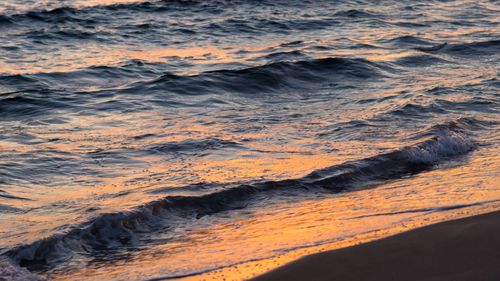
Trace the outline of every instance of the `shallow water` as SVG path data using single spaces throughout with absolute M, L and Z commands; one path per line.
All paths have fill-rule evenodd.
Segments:
M 446 220 L 452 210 L 484 206 L 484 210 L 498 209 L 499 125 L 500 6 L 497 1 L 268 1 L 54 1 L 7 1 L 0 3 L 0 183 L 0 254 L 35 274 L 58 280 L 99 279 L 136 280 L 192 275 L 253 260 L 266 259 L 297 249 L 341 240 L 379 230 L 398 227 L 408 221 L 425 221 L 430 214 Z

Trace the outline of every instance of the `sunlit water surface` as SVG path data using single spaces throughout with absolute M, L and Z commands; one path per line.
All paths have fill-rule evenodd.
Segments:
M 254 264 L 305 248 L 332 245 L 369 235 L 371 239 L 429 223 L 499 208 L 499 126 L 500 4 L 494 1 L 117 1 L 26 1 L 10 0 L 0 3 L 0 254 L 12 263 L 12 276 L 32 273 L 55 280 L 138 280 L 174 277 L 244 279 L 276 264 L 269 261 L 259 270 Z

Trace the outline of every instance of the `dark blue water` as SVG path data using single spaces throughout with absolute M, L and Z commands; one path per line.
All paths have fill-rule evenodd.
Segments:
M 0 276 L 21 280 L 32 273 L 51 279 L 76 280 L 83 277 L 102 281 L 99 272 L 111 279 L 183 276 L 274 255 L 278 252 L 340 238 L 335 232 L 316 239 L 305 235 L 274 249 L 275 243 L 265 240 L 251 253 L 235 249 L 268 231 L 265 226 L 241 236 L 231 235 L 236 220 L 267 217 L 260 213 L 287 207 L 287 212 L 300 212 L 289 204 L 355 196 L 359 190 L 372 190 L 374 198 L 387 198 L 383 186 L 397 182 L 405 186 L 426 176 L 435 179 L 448 172 L 446 178 L 415 198 L 400 193 L 393 198 L 408 199 L 416 214 L 436 209 L 444 212 L 456 206 L 474 206 L 500 199 L 500 191 L 495 183 L 498 178 L 500 29 L 499 25 L 500 5 L 498 1 L 239 1 L 20 1 L 8 0 L 0 3 L 0 216 L 0 252 L 10 265 Z M 348 217 L 401 213 L 400 204 L 389 210 L 367 204 L 367 209 L 353 207 Z M 147 267 L 137 261 L 155 249 L 161 267 Z M 224 226 L 228 229 L 218 245 L 210 244 Z M 282 229 L 297 230 L 298 219 Z M 307 220 L 318 227 L 322 220 L 313 216 Z M 231 250 L 220 246 L 237 240 Z M 370 202 L 362 192 L 356 200 Z M 195 254 L 206 259 L 189 260 Z M 376 229 L 384 227 L 382 223 L 374 223 Z

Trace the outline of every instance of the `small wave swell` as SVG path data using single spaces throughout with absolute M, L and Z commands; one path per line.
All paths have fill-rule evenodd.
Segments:
M 490 41 L 472 42 L 468 43 L 446 44 L 446 43 L 434 46 L 428 47 L 421 47 L 416 49 L 423 52 L 434 53 L 443 53 L 455 56 L 466 57 L 484 56 L 498 54 L 500 51 L 500 40 L 488 40 Z
M 330 58 L 289 62 L 285 61 L 271 63 L 266 65 L 236 70 L 220 70 L 204 72 L 193 76 L 179 76 L 172 74 L 166 74 L 159 78 L 145 83 L 141 82 L 125 90 L 127 92 L 172 92 L 189 95 L 197 95 L 205 93 L 218 92 L 246 93 L 274 92 L 284 89 L 302 89 L 314 87 L 318 87 L 318 83 L 329 81 L 341 81 L 345 79 L 354 80 L 361 80 L 378 78 L 384 76 L 381 72 L 385 67 L 364 59 Z
M 36 9 L 14 14 L 0 18 L 0 23 L 14 23 L 24 21 L 30 21 L 48 23 L 68 23 L 91 24 L 95 24 L 99 21 L 105 21 L 105 18 L 98 16 L 120 11 L 125 12 L 139 12 L 154 13 L 172 10 L 176 10 L 183 7 L 187 7 L 200 6 L 200 9 L 227 5 L 226 1 L 195 1 L 173 0 L 160 0 L 158 1 L 140 1 L 128 3 L 117 3 L 86 6 L 63 6 L 52 8 L 40 9 Z
M 159 153 L 173 153 L 177 154 L 182 153 L 195 153 L 200 151 L 211 150 L 219 148 L 240 148 L 242 147 L 239 143 L 227 140 L 218 139 L 214 138 L 209 138 L 211 139 L 197 140 L 190 139 L 179 142 L 170 143 L 153 145 L 147 150 L 153 151 Z

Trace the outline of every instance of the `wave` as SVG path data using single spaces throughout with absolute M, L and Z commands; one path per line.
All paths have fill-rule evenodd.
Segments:
M 494 55 L 500 53 L 500 40 L 487 40 L 489 41 L 484 41 L 464 43 L 449 44 L 445 43 L 428 47 L 424 47 L 414 48 L 420 51 L 430 53 L 444 53 L 449 55 L 465 57 L 476 56 L 483 56 Z
M 443 99 L 436 99 L 432 102 L 428 104 L 407 103 L 393 110 L 383 113 L 388 117 L 391 115 L 401 117 L 428 118 L 453 112 L 461 113 L 466 112 L 492 113 L 496 113 L 499 104 L 497 101 L 479 97 L 475 97 L 461 101 L 451 101 Z
M 230 2 L 222 1 L 209 1 L 165 0 L 151 1 L 140 1 L 128 3 L 114 3 L 80 7 L 76 6 L 61 6 L 61 7 L 31 10 L 15 14 L 1 16 L 0 23 L 10 24 L 25 21 L 33 21 L 57 24 L 72 22 L 89 25 L 95 24 L 106 19 L 99 17 L 95 15 L 114 13 L 121 11 L 128 13 L 131 12 L 147 12 L 152 13 L 172 10 L 173 11 L 183 7 L 188 7 L 199 6 L 201 9 L 216 6 L 227 6 Z
M 93 24 L 104 19 L 95 15 L 122 12 L 128 13 L 132 12 L 155 13 L 170 11 L 179 11 L 187 8 L 191 9 L 196 8 L 192 11 L 202 11 L 212 13 L 218 13 L 223 12 L 226 7 L 246 5 L 246 1 L 214 1 L 180 0 L 145 0 L 128 3 L 116 3 L 102 4 L 87 6 L 63 6 L 50 8 L 30 10 L 20 13 L 0 17 L 0 23 L 4 23 L 8 24 L 28 20 L 49 23 L 59 23 L 75 22 L 87 24 Z M 334 13 L 332 17 L 359 18 L 372 18 L 380 15 L 359 9 L 348 9 L 339 11 Z M 252 4 L 265 6 L 300 5 L 304 3 L 289 1 L 259 1 Z
M 27 200 L 32 200 L 30 199 L 13 195 L 5 191 L 1 190 L 0 191 L 0 197 L 6 199 L 18 200 L 22 200 L 26 201 Z M 9 209 L 8 206 L 5 206 L 0 204 L 0 209 Z
M 302 92 L 329 87 L 333 87 L 347 83 L 370 81 L 384 77 L 383 71 L 391 70 L 389 66 L 378 64 L 364 59 L 348 58 L 325 58 L 321 59 L 290 61 L 283 61 L 242 69 L 226 69 L 204 72 L 190 76 L 182 76 L 169 73 L 158 76 L 161 68 L 170 68 L 169 64 L 144 63 L 133 61 L 117 66 L 95 66 L 70 72 L 25 74 L 0 76 L 0 85 L 5 85 L 9 91 L 0 95 L 0 113 L 7 119 L 38 116 L 61 110 L 90 110 L 94 112 L 114 110 L 119 111 L 127 111 L 131 109 L 126 99 L 117 100 L 112 98 L 121 95 L 128 95 L 133 100 L 137 97 L 139 103 L 146 105 L 156 105 L 168 107 L 204 107 L 210 104 L 215 106 L 233 102 L 233 99 L 223 94 L 261 96 L 268 93 L 276 93 L 285 94 Z M 188 99 L 189 96 L 206 96 L 198 99 Z
M 447 111 L 437 104 L 433 103 L 427 105 L 423 105 L 411 103 L 408 103 L 395 110 L 388 112 L 388 114 L 405 117 L 429 117 L 433 114 L 442 114 Z
M 60 24 L 68 22 L 75 22 L 88 25 L 96 24 L 97 22 L 90 17 L 86 17 L 85 15 L 87 11 L 83 9 L 81 10 L 76 8 L 68 7 L 59 7 L 61 8 L 50 9 L 52 10 L 30 11 L 24 13 L 11 15 L 9 18 L 12 23 L 18 23 L 24 21 L 29 21 L 42 22 L 54 24 Z
M 397 60 L 395 63 L 401 66 L 408 67 L 426 67 L 437 64 L 453 63 L 451 62 L 446 60 L 435 56 L 427 55 L 412 55 L 410 56 L 404 57 Z
M 381 43 L 388 44 L 391 46 L 402 48 L 413 47 L 417 48 L 421 46 L 429 46 L 433 45 L 433 42 L 429 40 L 415 36 L 406 35 L 404 36 L 400 36 L 393 38 L 380 40 L 377 42 Z
M 41 29 L 28 32 L 22 35 L 28 38 L 34 40 L 42 41 L 49 40 L 62 40 L 73 39 L 82 40 L 93 39 L 97 40 L 101 42 L 104 41 L 104 37 L 109 34 L 101 32 L 91 32 L 75 29 L 61 29 L 57 28 L 59 29 L 51 30 Z
M 110 107 L 108 103 L 115 95 L 114 89 L 128 84 L 146 79 L 151 79 L 159 75 L 158 68 L 164 68 L 169 66 L 157 63 L 145 63 L 134 59 L 121 65 L 115 66 L 94 66 L 69 72 L 43 72 L 31 74 L 0 75 L 0 87 L 4 86 L 6 90 L 0 93 L 0 114 L 6 119 L 38 116 L 47 114 L 57 110 L 84 109 L 87 104 L 90 110 L 99 110 L 103 107 Z M 125 106 L 115 106 L 115 109 L 124 109 Z M 123 101 L 115 101 L 119 103 Z
M 46 279 L 31 273 L 27 270 L 23 268 L 21 268 L 17 266 L 7 259 L 4 259 L 0 258 L 0 278 L 3 280 L 18 280 L 41 281 Z
M 20 245 L 3 253 L 19 265 L 32 269 L 50 267 L 79 255 L 94 256 L 101 252 L 142 243 L 152 239 L 140 239 L 141 235 L 149 236 L 156 231 L 167 231 L 175 226 L 179 219 L 195 219 L 220 212 L 244 208 L 255 199 L 266 200 L 294 195 L 299 196 L 310 190 L 317 192 L 339 192 L 371 187 L 382 182 L 397 179 L 432 169 L 437 165 L 452 158 L 462 156 L 473 150 L 477 144 L 470 138 L 470 130 L 474 129 L 478 121 L 471 119 L 462 119 L 430 128 L 427 132 L 432 132 L 432 136 L 422 142 L 390 152 L 338 165 L 315 171 L 301 178 L 276 181 L 269 181 L 244 184 L 228 188 L 222 188 L 215 192 L 197 196 L 169 196 L 138 207 L 131 211 L 106 214 L 102 214 L 85 223 L 75 226 L 67 232 L 54 235 L 27 245 Z
M 42 83 L 39 79 L 33 78 L 28 75 L 25 75 L 17 74 L 15 75 L 0 75 L 0 85 L 3 85 L 17 88 L 18 91 L 25 91 L 30 89 L 31 88 L 25 86 L 27 85 L 31 85 L 35 86 L 33 88 L 37 87 L 40 88 L 44 88 L 48 87 L 48 85 L 44 83 Z
M 148 148 L 149 151 L 153 151 L 159 153 L 173 153 L 177 154 L 184 153 L 196 153 L 200 151 L 212 150 L 222 148 L 242 148 L 242 145 L 236 142 L 225 140 L 212 138 L 200 140 L 190 139 L 179 142 L 173 142 L 164 144 L 160 144 L 154 145 Z
M 111 9 L 115 9 L 121 6 L 125 8 L 124 4 L 114 4 L 116 5 L 104 6 L 98 6 L 83 8 L 79 8 L 66 6 L 49 9 L 35 10 L 27 11 L 23 13 L 19 13 L 10 15 L 3 15 L 0 22 L 7 23 L 18 23 L 24 21 L 35 21 L 49 23 L 60 23 L 58 24 L 69 22 L 81 22 L 89 24 L 95 24 L 96 22 L 88 17 L 84 18 L 79 16 L 86 14 L 92 15 L 98 9 L 104 9 L 108 8 Z M 130 4 L 130 8 L 134 5 L 138 5 L 138 3 Z M 146 5 L 146 2 L 141 4 Z
M 18 208 L 6 205 L 0 204 L 0 213 L 17 213 L 22 212 L 22 210 Z M 1 195 L 0 193 L 0 197 L 4 197 Z M 0 275 L 1 277 L 1 273 Z
M 117 87 L 122 84 L 131 83 L 130 81 L 137 81 L 143 79 L 150 79 L 159 75 L 158 69 L 170 68 L 170 65 L 163 63 L 143 62 L 145 61 L 131 59 L 115 65 L 94 65 L 69 71 L 61 72 L 37 72 L 11 75 L 7 74 L 0 74 L 0 84 L 10 88 L 14 88 L 18 91 L 38 91 L 42 89 L 59 90 L 70 90 L 81 91 L 88 87 L 106 89 Z
M 375 17 L 380 16 L 373 13 L 361 10 L 355 9 L 349 9 L 351 10 L 346 10 L 337 12 L 334 14 L 334 18 L 335 16 L 339 17 L 358 18 L 371 18 Z
M 0 114 L 4 116 L 5 120 L 12 118 L 25 118 L 28 116 L 35 116 L 42 115 L 46 114 L 48 110 L 53 110 L 59 108 L 63 108 L 67 107 L 64 103 L 52 100 L 38 96 L 39 97 L 33 96 L 31 97 L 19 95 L 8 97 L 0 99 Z
M 248 3 L 240 1 L 149 1 L 134 3 L 127 3 L 79 7 L 66 6 L 50 9 L 34 10 L 6 16 L 0 19 L 0 25 L 13 25 L 11 24 L 42 26 L 36 30 L 23 35 L 39 43 L 39 41 L 76 39 L 83 40 L 94 40 L 98 42 L 113 42 L 117 36 L 127 40 L 131 34 L 142 35 L 149 30 L 156 34 L 168 31 L 169 35 L 175 34 L 180 36 L 202 34 L 207 34 L 225 36 L 229 33 L 239 35 L 246 33 L 251 34 L 288 33 L 294 30 L 302 31 L 324 29 L 342 23 L 337 19 L 350 20 L 356 18 L 370 18 L 375 16 L 366 12 L 355 10 L 339 11 L 332 17 L 287 19 L 279 18 L 272 19 L 268 17 L 247 19 L 243 18 L 228 18 L 222 17 L 220 21 L 209 21 L 205 24 L 187 25 L 182 24 L 178 26 L 171 25 L 169 29 L 165 29 L 165 24 L 159 24 L 129 21 L 135 18 L 145 18 L 162 13 L 171 13 L 188 12 L 194 15 L 201 13 L 213 15 L 225 13 L 229 9 L 239 5 L 245 8 Z M 110 26 L 110 17 L 124 19 L 123 25 L 114 27 L 120 32 L 106 32 L 104 28 L 95 28 L 99 26 Z M 259 2 L 252 4 L 268 6 L 274 4 Z M 138 17 L 137 13 L 148 14 L 143 17 Z M 276 5 L 286 5 L 290 7 L 290 3 L 280 3 Z
M 0 26 L 5 25 L 12 24 L 13 22 L 12 18 L 8 16 L 2 15 L 0 15 Z
M 208 93 L 228 92 L 233 93 L 253 94 L 274 92 L 284 89 L 303 90 L 309 88 L 316 88 L 321 87 L 321 83 L 329 81 L 341 82 L 346 80 L 357 81 L 383 77 L 382 70 L 388 70 L 388 67 L 364 59 L 334 58 L 319 59 L 298 61 L 282 61 L 249 68 L 234 70 L 220 70 L 204 72 L 193 76 L 179 76 L 168 73 L 157 79 L 151 81 L 138 83 L 122 91 L 129 93 L 155 92 L 159 93 L 172 92 L 187 95 L 198 95 Z
M 262 60 L 271 62 L 271 63 L 283 61 L 287 61 L 300 60 L 298 59 L 304 60 L 309 58 L 308 55 L 298 50 L 295 50 L 291 51 L 285 51 L 275 52 L 268 54 L 264 56 L 258 57 L 251 60 L 258 61 L 262 61 Z M 292 42 L 288 44 L 295 43 L 293 42 Z M 286 44 L 282 44 L 281 46 L 285 45 Z

